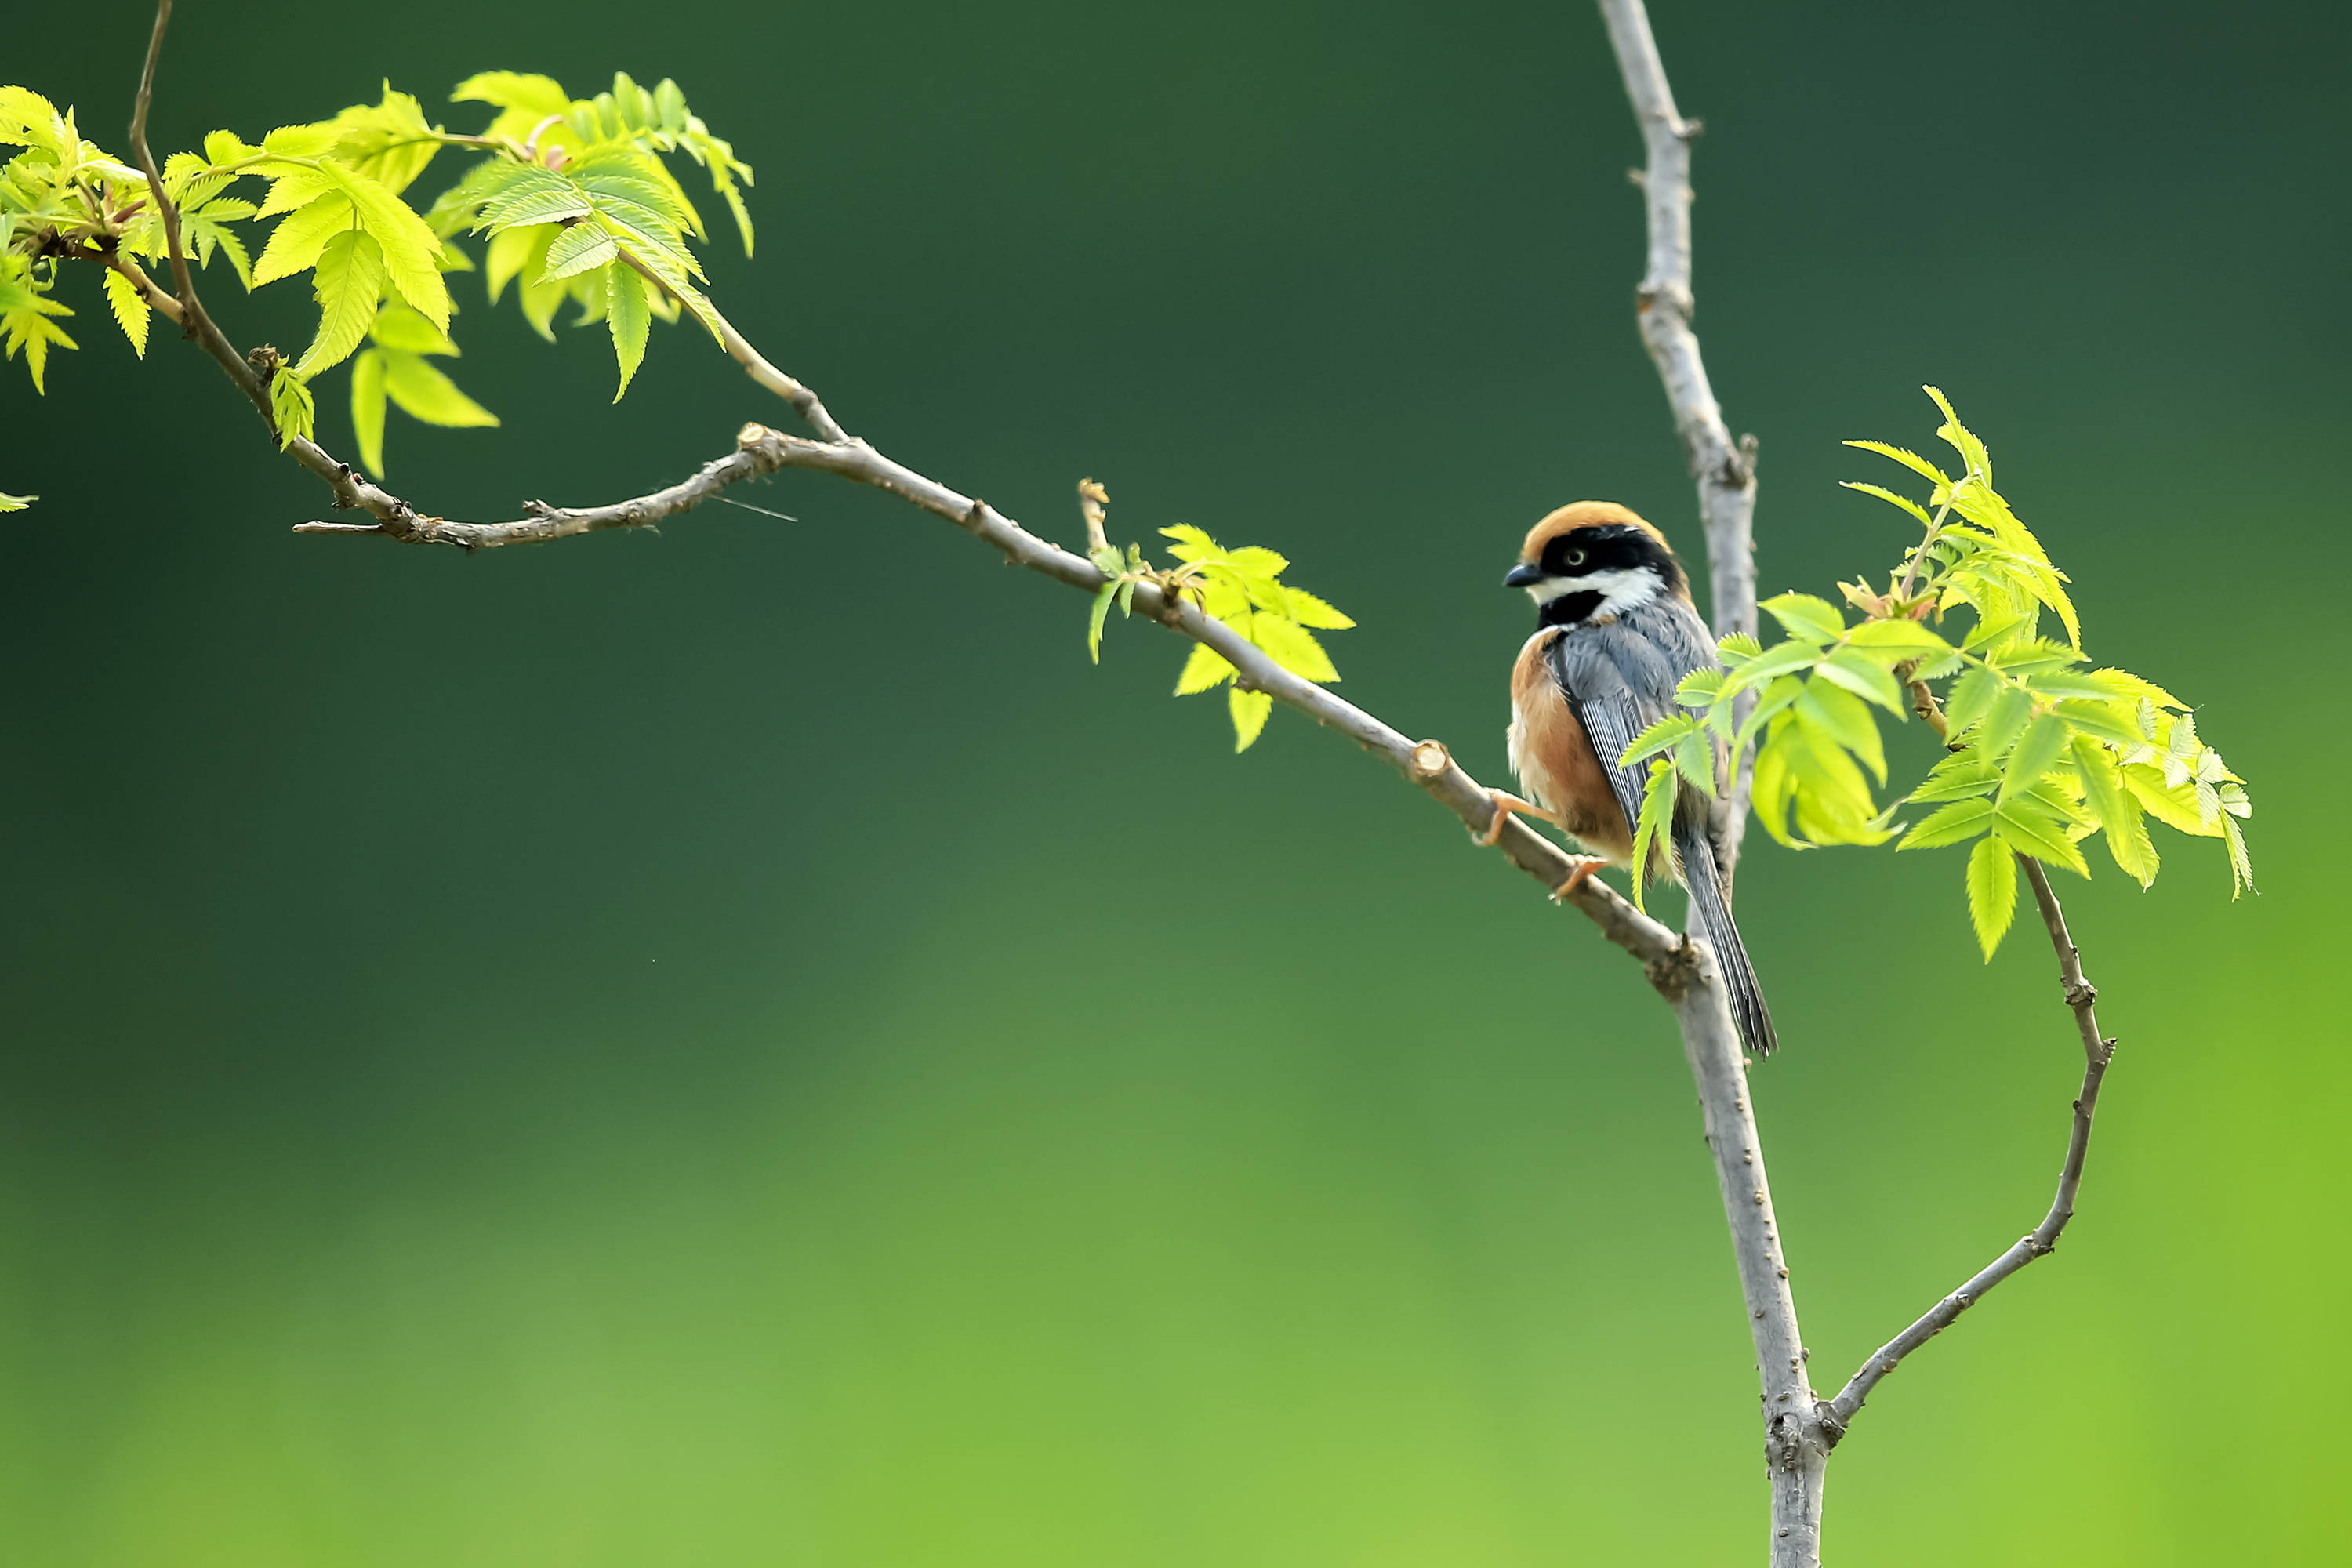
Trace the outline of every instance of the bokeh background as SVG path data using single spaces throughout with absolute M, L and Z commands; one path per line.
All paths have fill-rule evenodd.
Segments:
M 1216 700 L 1169 698 L 1181 649 L 1139 624 L 1086 662 L 1083 598 L 1021 575 L 926 515 L 808 475 L 671 526 L 475 558 L 289 534 L 321 504 L 207 364 L 164 334 L 135 366 L 87 279 L 45 402 L 0 374 L 0 481 L 44 499 L 5 528 L 0 713 L 0 1557 L 58 1568 L 991 1563 L 1360 1565 L 1727 1562 L 1753 1554 L 1765 1524 L 1750 1350 L 1675 1037 L 1633 967 L 1394 779 L 1290 715 L 1238 759 Z M 2346 756 L 2330 671 L 2344 648 L 2345 14 L 2292 7 L 1659 4 L 1656 26 L 1698 147 L 1700 326 L 1733 426 L 1762 437 L 1761 574 L 1768 592 L 1882 569 L 1900 521 L 1833 480 L 1888 477 L 1841 437 L 1929 443 L 1931 379 L 1994 444 L 2005 489 L 2073 573 L 2095 652 L 2173 685 L 2254 790 L 2261 895 L 2232 906 L 2218 847 L 2175 838 L 2151 893 L 2113 872 L 2064 889 L 2121 1053 L 2067 1242 L 1886 1384 L 1831 1473 L 1830 1550 L 1844 1563 L 2315 1563 L 2352 1551 L 2344 1211 Z M 1618 497 L 1692 541 L 1692 498 L 1629 308 L 1641 255 L 1634 131 L 1589 7 L 1452 4 L 569 5 L 186 5 L 158 99 L 159 146 L 321 115 L 393 79 L 435 103 L 475 68 L 674 77 L 758 171 L 759 258 L 711 247 L 719 300 L 750 333 L 882 447 L 1066 542 L 1081 475 L 1107 481 L 1122 539 L 1178 519 L 1281 549 L 1361 626 L 1332 639 L 1350 696 L 1500 780 L 1505 673 L 1528 611 L 1496 584 L 1522 526 L 1562 499 Z M 1740 893 L 1788 1048 L 1756 1080 L 1818 1380 L 1826 1384 L 2042 1213 L 2079 1056 L 2033 932 L 1982 967 L 1967 935 L 1958 855 L 1793 854 L 1759 846 Z M 506 419 L 495 433 L 393 428 L 395 486 L 461 518 L 635 492 L 686 471 L 775 408 L 692 333 L 668 330 L 619 408 L 601 330 L 545 347 L 463 279 L 460 382 Z M 5 65 L 118 145 L 149 16 L 115 3 L 12 14 Z M 295 283 L 245 300 L 216 276 L 208 298 L 240 341 L 301 342 L 310 309 Z

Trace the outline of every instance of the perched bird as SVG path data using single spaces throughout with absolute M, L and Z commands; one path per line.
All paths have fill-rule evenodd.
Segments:
M 1494 821 L 1482 841 L 1492 845 L 1514 812 L 1549 820 L 1601 858 L 1581 862 L 1559 891 L 1568 893 L 1601 863 L 1629 867 L 1647 768 L 1618 765 L 1622 750 L 1653 722 L 1679 711 L 1675 690 L 1685 675 L 1717 663 L 1714 642 L 1690 599 L 1686 574 L 1659 531 L 1621 504 L 1581 500 L 1558 509 L 1534 526 L 1504 584 L 1526 589 L 1538 605 L 1538 629 L 1523 647 L 1514 667 L 1508 749 L 1512 769 L 1535 803 L 1497 791 Z M 1744 1046 L 1760 1056 L 1775 1047 L 1773 1027 L 1743 942 L 1725 901 L 1707 825 L 1707 798 L 1680 780 L 1670 844 L 1653 846 L 1638 876 L 1682 882 L 1717 961 Z

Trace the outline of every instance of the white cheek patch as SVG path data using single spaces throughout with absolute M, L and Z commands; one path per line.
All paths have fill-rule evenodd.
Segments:
M 1655 573 L 1643 568 L 1607 568 L 1572 578 L 1548 577 L 1526 589 L 1538 607 L 1568 595 L 1592 592 L 1603 596 L 1592 612 L 1593 616 L 1616 614 L 1653 599 L 1662 591 L 1662 582 Z

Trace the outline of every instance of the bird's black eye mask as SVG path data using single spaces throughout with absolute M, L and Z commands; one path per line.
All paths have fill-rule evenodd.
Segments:
M 1644 530 L 1623 524 L 1608 524 L 1574 530 L 1548 541 L 1538 565 L 1546 575 L 1558 578 L 1574 578 L 1609 570 L 1648 569 L 1655 571 L 1672 590 L 1683 586 L 1683 575 L 1677 561 Z

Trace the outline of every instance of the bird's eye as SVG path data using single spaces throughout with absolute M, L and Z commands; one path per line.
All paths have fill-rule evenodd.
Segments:
M 1586 552 L 1580 548 L 1572 548 L 1566 553 L 1566 563 L 1570 567 L 1580 567 L 1585 563 L 1587 557 Z

